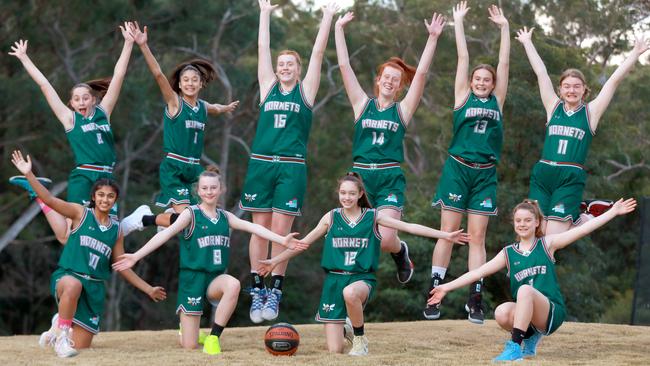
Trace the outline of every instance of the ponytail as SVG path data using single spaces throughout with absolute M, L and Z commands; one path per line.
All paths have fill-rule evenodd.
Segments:
M 180 94 L 181 92 L 179 85 L 180 78 L 184 72 L 190 70 L 198 73 L 203 86 L 216 79 L 217 77 L 215 69 L 209 61 L 204 59 L 199 59 L 195 59 L 184 62 L 177 65 L 172 72 L 169 78 L 169 82 L 172 88 L 176 93 Z
M 358 205 L 362 208 L 373 208 L 368 198 L 363 181 L 360 175 L 356 172 L 349 172 L 344 176 L 338 180 L 338 186 L 340 189 L 341 184 L 347 181 L 355 183 L 361 195 L 358 201 Z

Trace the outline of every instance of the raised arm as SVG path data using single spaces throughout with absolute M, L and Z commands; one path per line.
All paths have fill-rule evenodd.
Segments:
M 491 260 L 474 270 L 467 272 L 457 279 L 434 288 L 430 293 L 431 296 L 428 301 L 428 304 L 432 305 L 440 303 L 447 293 L 454 290 L 468 285 L 481 279 L 497 272 L 507 266 L 507 260 L 504 251 L 505 249 L 500 252 Z
M 134 253 L 126 253 L 118 256 L 112 266 L 114 270 L 123 271 L 131 268 L 140 260 L 157 249 L 185 228 L 190 225 L 192 219 L 189 210 L 183 210 L 175 222 L 171 225 L 151 238 L 147 243 Z
M 416 110 L 422 96 L 427 76 L 435 51 L 437 45 L 437 41 L 444 28 L 445 20 L 441 14 L 433 13 L 430 24 L 425 18 L 424 23 L 428 33 L 428 38 L 409 89 L 406 95 L 400 104 L 400 106 L 405 123 L 408 124 Z
M 148 46 L 148 31 L 147 26 L 144 26 L 143 30 L 140 30 L 138 23 L 135 22 L 130 25 L 130 34 L 134 41 L 140 48 L 148 67 L 159 87 L 164 100 L 167 105 L 168 111 L 171 115 L 175 115 L 180 107 L 178 96 L 169 83 L 169 81 L 163 73 L 159 64 Z
M 464 101 L 470 91 L 469 70 L 469 57 L 463 23 L 464 17 L 470 8 L 467 7 L 467 1 L 462 1 L 453 8 L 454 27 L 457 52 L 457 67 L 455 79 L 455 97 L 454 106 L 457 107 Z
M 271 5 L 269 0 L 258 0 L 260 11 L 260 15 L 258 35 L 258 80 L 260 88 L 260 99 L 264 100 L 270 91 L 272 85 L 277 79 L 273 67 L 270 46 L 270 13 L 279 5 Z
M 593 132 L 597 129 L 600 118 L 607 108 L 614 94 L 620 83 L 626 76 L 637 62 L 640 56 L 650 48 L 650 38 L 641 37 L 636 39 L 634 48 L 624 61 L 614 72 L 603 86 L 597 97 L 588 104 L 590 119 L 590 125 Z
M 339 67 L 346 92 L 353 109 L 355 120 L 360 116 L 369 98 L 359 83 L 351 67 L 346 43 L 345 39 L 344 28 L 348 23 L 354 19 L 354 13 L 348 12 L 344 15 L 339 17 L 335 25 L 335 39 L 336 49 Z
M 12 162 L 16 167 L 27 179 L 30 185 L 39 198 L 47 205 L 57 212 L 73 221 L 73 226 L 76 227 L 83 215 L 84 211 L 84 207 L 78 204 L 65 201 L 54 196 L 38 181 L 32 171 L 32 165 L 30 156 L 28 154 L 25 160 L 20 150 L 14 150 L 12 154 Z
M 336 2 L 332 1 L 322 8 L 323 15 L 315 42 L 312 51 L 307 72 L 303 81 L 303 88 L 307 101 L 310 105 L 314 104 L 320 83 L 321 70 L 322 62 L 327 44 L 333 16 L 340 9 Z
M 282 245 L 290 249 L 300 248 L 304 250 L 307 246 L 299 242 L 295 237 L 299 233 L 291 233 L 285 236 L 281 236 L 262 226 L 239 218 L 235 215 L 229 212 L 225 211 L 228 218 L 228 223 L 232 229 L 244 231 L 257 235 L 263 238 Z
M 126 21 L 123 26 L 119 26 L 121 32 L 124 38 L 124 43 L 123 48 L 114 69 L 114 73 L 106 93 L 102 99 L 100 105 L 109 116 L 111 114 L 118 99 L 120 92 L 126 73 L 134 41 L 129 31 L 131 30 L 132 23 Z
M 45 76 L 44 76 L 27 55 L 28 40 L 19 40 L 11 47 L 11 52 L 7 53 L 19 59 L 30 76 L 40 88 L 46 99 L 50 107 L 58 119 L 67 131 L 73 127 L 74 113 L 62 101 L 54 89 Z
M 532 41 L 532 34 L 534 30 L 534 27 L 529 30 L 525 27 L 517 32 L 517 39 L 524 47 L 526 54 L 533 69 L 537 77 L 541 98 L 547 114 L 547 121 L 551 118 L 554 108 L 559 100 L 559 98 L 555 92 L 553 85 L 546 68 L 541 58 L 536 50 Z
M 161 301 L 166 299 L 166 293 L 164 288 L 159 286 L 152 286 L 130 269 L 119 272 L 124 279 L 139 290 L 146 294 L 155 302 Z M 112 260 L 115 261 L 124 254 L 123 235 L 120 233 L 118 240 L 112 250 Z
M 592 219 L 581 225 L 562 233 L 549 235 L 545 237 L 546 244 L 552 255 L 555 251 L 563 248 L 594 231 L 607 223 L 617 216 L 627 214 L 633 211 L 636 207 L 637 203 L 634 198 L 624 200 L 621 198 L 605 213 L 597 217 Z
M 463 232 L 463 230 L 459 230 L 452 232 L 447 232 L 438 230 L 425 226 L 413 223 L 409 223 L 393 218 L 386 214 L 382 214 L 380 210 L 377 219 L 377 223 L 382 226 L 388 227 L 415 235 L 432 238 L 444 239 L 459 244 L 465 244 L 469 242 L 470 238 L 469 234 Z
M 497 77 L 494 92 L 501 110 L 503 110 L 503 106 L 506 98 L 509 79 L 509 65 L 510 45 L 509 22 L 505 17 L 501 8 L 500 8 L 495 5 L 491 5 L 488 10 L 490 15 L 489 19 L 497 25 L 500 29 L 501 42 L 500 43 L 499 59 L 497 67 Z

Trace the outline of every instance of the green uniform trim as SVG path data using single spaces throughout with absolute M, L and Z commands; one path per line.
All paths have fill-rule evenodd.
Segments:
M 166 106 L 163 121 L 164 125 L 163 134 L 163 152 L 177 154 L 186 157 L 200 159 L 203 152 L 205 127 L 208 119 L 208 114 L 206 102 L 201 99 L 197 100 L 197 105 L 193 107 L 189 103 L 179 96 L 178 98 L 179 108 L 176 114 L 173 117 L 169 112 Z
M 402 162 L 404 158 L 403 146 L 403 142 L 406 130 L 406 125 L 403 119 L 399 103 L 393 103 L 384 109 L 380 109 L 379 104 L 376 98 L 372 98 L 367 101 L 362 113 L 354 123 L 354 134 L 352 154 L 354 162 L 365 163 L 383 163 Z
M 76 165 L 89 164 L 106 166 L 110 167 L 114 166 L 116 159 L 113 134 L 108 116 L 104 110 L 100 105 L 96 105 L 92 114 L 87 118 L 77 112 L 73 112 L 73 125 L 71 129 L 66 130 L 66 136 L 72 149 Z
M 574 111 L 566 111 L 564 101 L 558 101 L 549 120 L 546 125 L 546 133 L 542 155 L 542 159 L 547 161 L 578 164 L 580 166 L 584 165 L 595 131 L 591 130 L 589 110 L 587 106 L 583 104 Z
M 181 313 L 188 315 L 202 316 L 203 312 L 204 304 L 211 301 L 207 297 L 207 290 L 210 284 L 218 277 L 222 275 L 227 276 L 222 271 L 214 272 L 198 271 L 187 269 L 181 269 L 179 273 L 177 303 L 176 314 Z
M 535 164 L 531 176 L 530 183 L 529 198 L 537 200 L 544 218 L 548 220 L 563 221 L 571 221 L 575 226 L 581 222 L 580 213 L 580 204 L 582 200 L 582 195 L 585 187 L 587 175 L 585 171 L 571 166 L 564 166 L 548 164 L 540 161 Z
M 524 285 L 531 286 L 547 297 L 550 303 L 550 308 L 547 329 L 544 330 L 547 335 L 555 331 L 561 324 L 564 320 L 566 307 L 560 290 L 555 268 L 555 260 L 548 250 L 544 237 L 535 239 L 535 243 L 529 252 L 525 252 L 519 249 L 519 242 L 506 246 L 503 250 L 506 257 L 507 271 L 507 275 L 510 280 L 510 288 L 512 297 L 516 301 L 519 288 Z
M 226 213 L 221 209 L 217 209 L 215 218 L 211 218 L 197 205 L 186 207 L 185 210 L 189 210 L 191 217 L 191 223 L 184 231 L 179 243 L 180 251 L 180 268 L 198 271 L 213 272 L 224 272 L 227 268 L 229 262 L 230 252 L 230 227 Z

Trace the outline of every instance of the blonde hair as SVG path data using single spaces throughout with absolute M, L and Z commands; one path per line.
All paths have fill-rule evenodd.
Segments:
M 570 68 L 565 70 L 560 76 L 557 94 L 561 96 L 560 90 L 561 86 L 563 80 L 569 77 L 573 77 L 581 80 L 585 88 L 585 91 L 582 97 L 582 101 L 584 102 L 590 94 L 591 90 L 587 85 L 585 75 L 579 70 L 574 68 Z

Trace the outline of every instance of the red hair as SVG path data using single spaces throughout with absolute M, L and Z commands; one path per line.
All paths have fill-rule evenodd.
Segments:
M 400 71 L 402 75 L 399 88 L 396 94 L 396 98 L 400 95 L 404 87 L 410 85 L 415 75 L 416 67 L 406 64 L 401 58 L 397 57 L 391 57 L 384 63 L 378 66 L 377 71 L 377 75 L 375 80 L 374 91 L 375 96 L 378 96 L 379 92 L 379 88 L 376 81 L 379 81 L 383 72 L 386 67 L 391 67 L 396 69 Z

